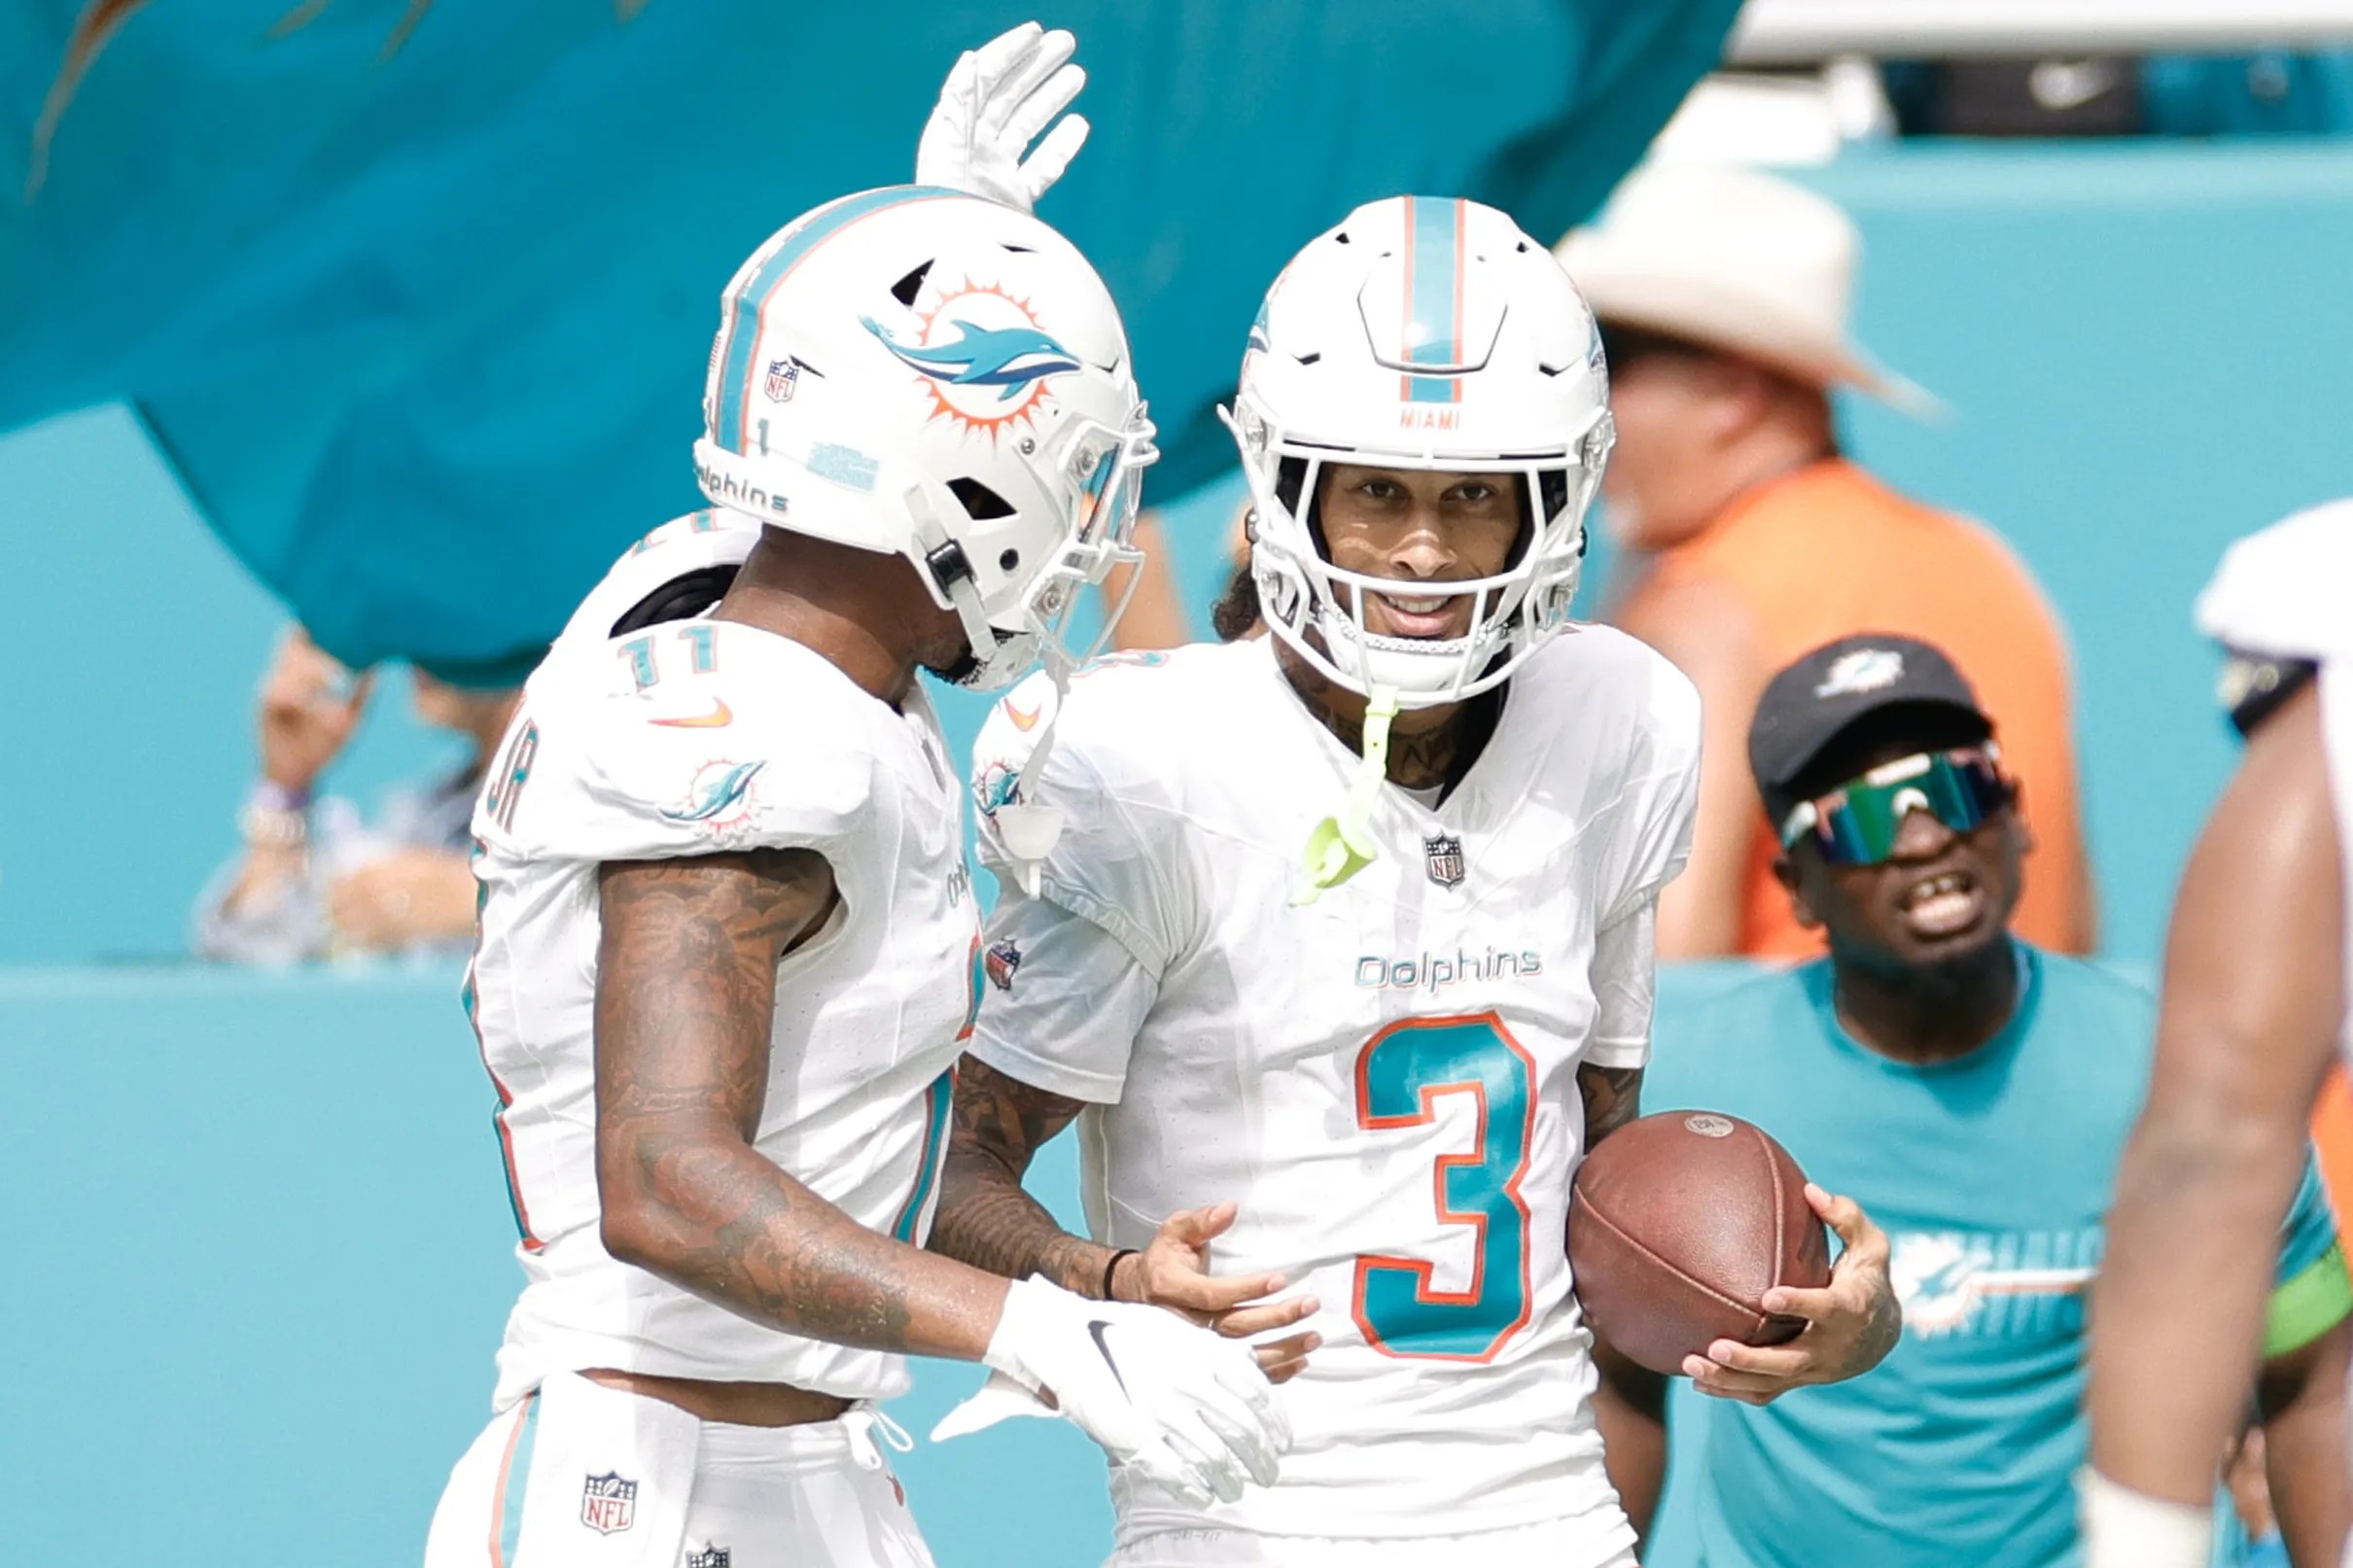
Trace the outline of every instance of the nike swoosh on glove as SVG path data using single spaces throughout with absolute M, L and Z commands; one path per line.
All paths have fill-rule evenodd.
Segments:
M 940 1423 L 935 1441 L 1020 1412 L 1001 1384 L 1004 1378 L 1048 1398 L 1118 1463 L 1134 1466 L 1147 1480 L 1196 1506 L 1239 1499 L 1247 1481 L 1271 1485 L 1291 1437 L 1274 1392 L 1244 1344 L 1217 1336 L 1157 1307 L 1087 1300 L 1035 1276 L 1010 1286 L 1002 1314 L 983 1360 L 1000 1376 Z
M 1048 31 L 1033 20 L 1010 30 L 976 51 L 966 51 L 954 65 L 918 144 L 915 183 L 960 191 L 1029 212 L 1063 174 L 1089 134 L 1089 123 L 1081 115 L 1062 115 L 1086 83 L 1085 71 L 1071 61 L 1077 43 L 1068 30 Z

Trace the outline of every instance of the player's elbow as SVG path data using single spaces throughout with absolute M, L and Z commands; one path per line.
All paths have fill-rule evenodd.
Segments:
M 2125 1167 L 2125 1177 L 2164 1190 L 2263 1181 L 2300 1167 L 2304 1146 L 2300 1123 L 2265 1114 L 2258 1108 L 2216 1094 L 2153 1094 L 2133 1132 Z
M 615 1260 L 659 1272 L 668 1272 L 694 1227 L 683 1204 L 691 1205 L 700 1168 L 708 1164 L 702 1138 L 688 1131 L 600 1128 L 597 1144 L 600 1241 Z
M 655 1239 L 660 1228 L 651 1222 L 643 1200 L 633 1194 L 618 1199 L 607 1196 L 600 1204 L 600 1240 L 606 1252 L 617 1262 L 658 1271 L 660 1249 Z

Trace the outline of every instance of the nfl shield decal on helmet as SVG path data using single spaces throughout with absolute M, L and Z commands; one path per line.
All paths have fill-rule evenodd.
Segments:
M 1023 960 L 1023 956 L 1016 942 L 1008 938 L 990 945 L 984 954 L 983 968 L 990 982 L 1000 990 L 1009 992 L 1015 975 Z
M 603 1536 L 628 1530 L 634 1522 L 638 1481 L 617 1477 L 617 1473 L 609 1472 L 601 1476 L 590 1475 L 585 1479 L 581 1508 L 581 1522 Z
M 730 1551 L 725 1548 L 715 1544 L 700 1551 L 689 1551 L 685 1557 L 685 1568 L 730 1568 Z
M 1424 845 L 1426 869 L 1431 881 L 1442 888 L 1450 889 L 1463 883 L 1466 873 L 1465 861 L 1461 840 L 1458 836 L 1442 834 L 1425 838 Z
M 779 402 L 791 400 L 799 372 L 799 366 L 793 359 L 787 358 L 772 361 L 768 364 L 764 386 L 767 399 Z

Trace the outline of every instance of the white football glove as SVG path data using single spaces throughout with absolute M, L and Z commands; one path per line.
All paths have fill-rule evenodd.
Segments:
M 1076 113 L 1063 117 L 1032 152 L 1031 143 L 1069 106 L 1085 84 L 1085 70 L 1070 62 L 1077 45 L 1068 30 L 1047 31 L 1033 20 L 1008 31 L 978 50 L 964 52 L 953 68 L 918 145 L 915 183 L 960 191 L 1032 213 L 1038 197 L 1058 181 L 1089 134 L 1089 122 Z
M 1115 1464 L 1133 1465 L 1144 1478 L 1193 1505 L 1239 1499 L 1247 1479 L 1271 1485 L 1291 1437 L 1270 1385 L 1246 1347 L 1154 1306 L 1090 1301 L 1035 1276 L 1011 1284 L 999 1325 L 983 1357 L 985 1365 L 1033 1391 L 1051 1395 L 1057 1409 L 1103 1446 Z M 984 1392 L 934 1430 L 934 1441 L 972 1430 L 1013 1412 Z

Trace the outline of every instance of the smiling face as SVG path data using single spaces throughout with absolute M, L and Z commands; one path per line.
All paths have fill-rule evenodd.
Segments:
M 1839 958 L 1879 967 L 1927 968 L 1969 958 L 2004 935 L 2020 893 L 2022 860 L 2030 839 L 2014 804 L 1994 811 L 1969 832 L 1955 832 L 1928 810 L 1912 810 L 1902 820 L 1889 858 L 1876 864 L 1851 865 L 1828 862 L 1811 835 L 1801 838 L 1775 867 L 1791 890 L 1801 923 L 1824 929 Z M 1926 739 L 1914 732 L 1848 754 L 1837 778 L 1857 777 L 1889 761 L 1973 740 L 1949 736 Z
M 1508 565 L 1528 522 L 1524 481 L 1513 473 L 1469 471 L 1452 472 L 1331 464 L 1319 475 L 1317 519 L 1328 561 L 1342 571 L 1397 581 L 1397 590 L 1366 593 L 1363 618 L 1366 630 L 1381 637 L 1454 641 L 1470 635 L 1476 596 L 1447 592 L 1444 584 L 1498 575 Z

